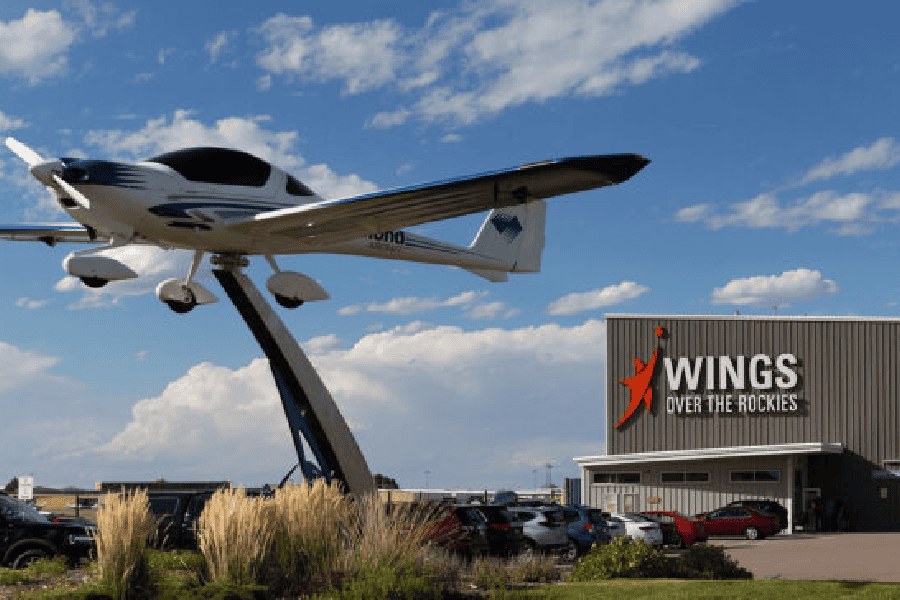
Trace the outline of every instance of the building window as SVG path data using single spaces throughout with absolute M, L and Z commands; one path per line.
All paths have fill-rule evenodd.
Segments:
M 780 470 L 757 470 L 755 471 L 730 471 L 730 481 L 733 483 L 778 483 L 780 480 Z
M 709 483 L 709 472 L 661 472 L 661 483 L 664 484 L 687 483 Z
M 593 473 L 593 484 L 641 484 L 641 476 L 639 472 L 622 472 L 620 473 Z

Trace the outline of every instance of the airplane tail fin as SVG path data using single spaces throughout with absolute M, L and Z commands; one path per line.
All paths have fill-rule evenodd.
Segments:
M 508 264 L 507 272 L 540 272 L 541 256 L 545 241 L 544 235 L 546 212 L 546 203 L 542 200 L 503 209 L 495 209 L 490 212 L 469 248 L 471 251 L 488 256 Z M 506 272 L 502 271 L 468 269 L 473 273 L 491 281 L 506 281 Z

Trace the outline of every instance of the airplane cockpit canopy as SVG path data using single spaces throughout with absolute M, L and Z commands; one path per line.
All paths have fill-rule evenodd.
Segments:
M 262 187 L 268 181 L 272 168 L 270 164 L 250 154 L 232 149 L 205 147 L 179 150 L 167 153 L 148 159 L 149 161 L 168 166 L 190 181 L 224 185 L 232 185 Z

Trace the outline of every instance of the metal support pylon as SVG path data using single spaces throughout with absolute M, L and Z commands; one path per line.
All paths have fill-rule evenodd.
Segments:
M 277 314 L 252 282 L 242 271 L 248 262 L 244 257 L 228 255 L 214 255 L 211 261 L 214 266 L 213 273 L 246 323 L 268 359 L 289 426 L 301 468 L 308 480 L 315 475 L 304 455 L 302 439 L 306 441 L 327 481 L 340 481 L 348 493 L 363 494 L 375 491 L 374 481 L 366 462 L 351 432 L 329 392 L 304 353 Z

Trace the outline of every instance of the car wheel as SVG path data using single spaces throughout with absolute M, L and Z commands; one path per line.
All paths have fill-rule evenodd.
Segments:
M 50 553 L 45 550 L 39 549 L 30 549 L 24 551 L 15 558 L 12 563 L 12 569 L 21 569 L 27 567 L 41 559 L 50 558 Z
M 683 539 L 677 532 L 673 537 L 671 545 L 681 549 L 685 549 L 686 545 Z
M 578 557 L 578 547 L 573 540 L 570 539 L 567 544 L 566 548 L 562 551 L 560 555 L 561 559 L 567 562 L 574 562 Z
M 744 533 L 748 540 L 755 540 L 762 539 L 758 528 L 752 526 L 746 528 Z
M 537 556 L 537 552 L 536 547 L 533 541 L 527 540 L 522 544 L 521 550 L 518 557 L 520 561 L 525 562 L 533 560 Z

